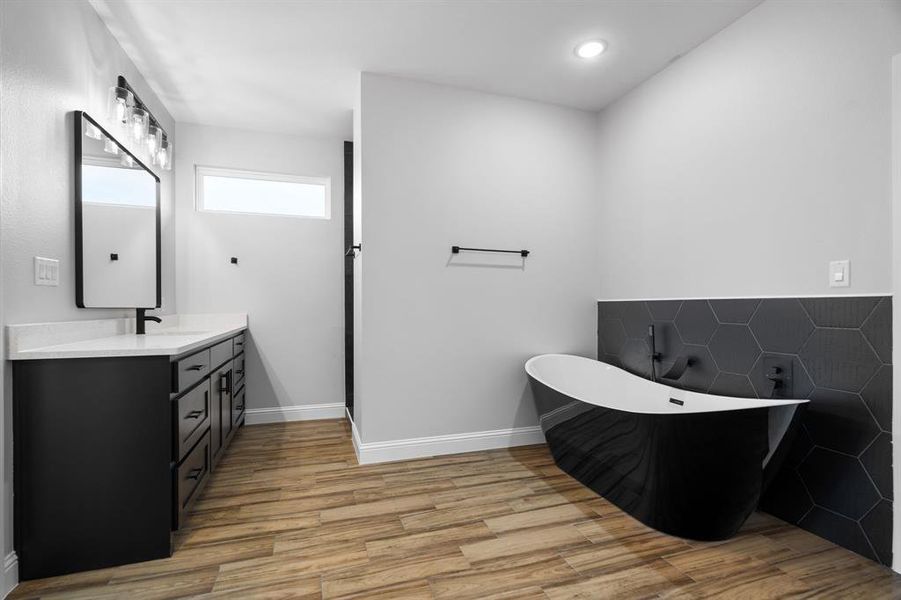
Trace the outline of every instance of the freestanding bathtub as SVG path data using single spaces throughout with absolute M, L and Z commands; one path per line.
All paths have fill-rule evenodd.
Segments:
M 734 535 L 757 506 L 761 493 L 778 469 L 800 419 L 801 408 L 807 400 L 762 400 L 711 395 L 669 387 L 595 360 L 570 355 L 551 354 L 532 357 L 525 366 L 535 398 L 542 428 L 558 467 L 650 527 L 672 535 L 695 540 L 722 540 Z

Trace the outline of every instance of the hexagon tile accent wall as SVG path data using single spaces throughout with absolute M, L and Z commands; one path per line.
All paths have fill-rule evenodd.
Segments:
M 816 298 L 614 301 L 598 303 L 598 359 L 644 377 L 650 377 L 650 350 L 647 337 L 648 325 L 654 323 L 660 360 L 658 374 L 682 355 L 692 358 L 692 364 L 678 381 L 665 381 L 670 385 L 703 392 L 766 399 L 777 393 L 766 376 L 772 360 L 791 365 L 791 396 L 810 399 L 801 428 L 782 469 L 760 502 L 761 509 L 885 565 L 891 565 L 892 498 L 891 411 L 891 297 L 840 297 Z

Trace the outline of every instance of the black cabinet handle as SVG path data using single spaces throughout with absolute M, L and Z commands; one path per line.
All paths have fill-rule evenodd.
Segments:
M 195 410 L 190 412 L 185 415 L 185 419 L 195 419 L 200 417 L 203 413 L 203 411 L 199 410 Z
M 228 392 L 229 390 L 228 382 L 228 378 L 227 374 L 220 374 L 219 379 L 219 392 Z
M 197 480 L 204 471 L 204 468 L 195 468 L 188 472 L 185 478 L 192 480 Z
M 242 369 L 234 371 L 239 375 L 243 375 L 244 374 L 244 370 Z
M 244 410 L 244 406 L 243 404 L 236 407 L 236 410 L 240 412 L 240 411 Z
M 196 365 L 192 365 L 185 370 L 190 371 L 200 371 L 207 367 L 203 364 L 198 364 Z

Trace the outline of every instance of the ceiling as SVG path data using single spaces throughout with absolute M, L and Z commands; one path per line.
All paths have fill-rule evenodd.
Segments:
M 513 0 L 453 1 L 345 0 L 315 1 L 93 0 L 90 1 L 177 121 L 284 133 L 351 137 L 353 105 L 359 71 L 371 71 L 591 110 L 600 109 L 755 7 L 761 0 Z M 587 62 L 573 56 L 576 43 L 593 38 L 607 39 L 610 48 L 598 58 Z

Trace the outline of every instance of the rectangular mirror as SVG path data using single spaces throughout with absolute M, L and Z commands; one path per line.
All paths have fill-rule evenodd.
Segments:
M 160 179 L 85 112 L 77 111 L 75 115 L 75 181 L 76 305 L 81 308 L 156 308 L 161 306 L 160 269 Z

